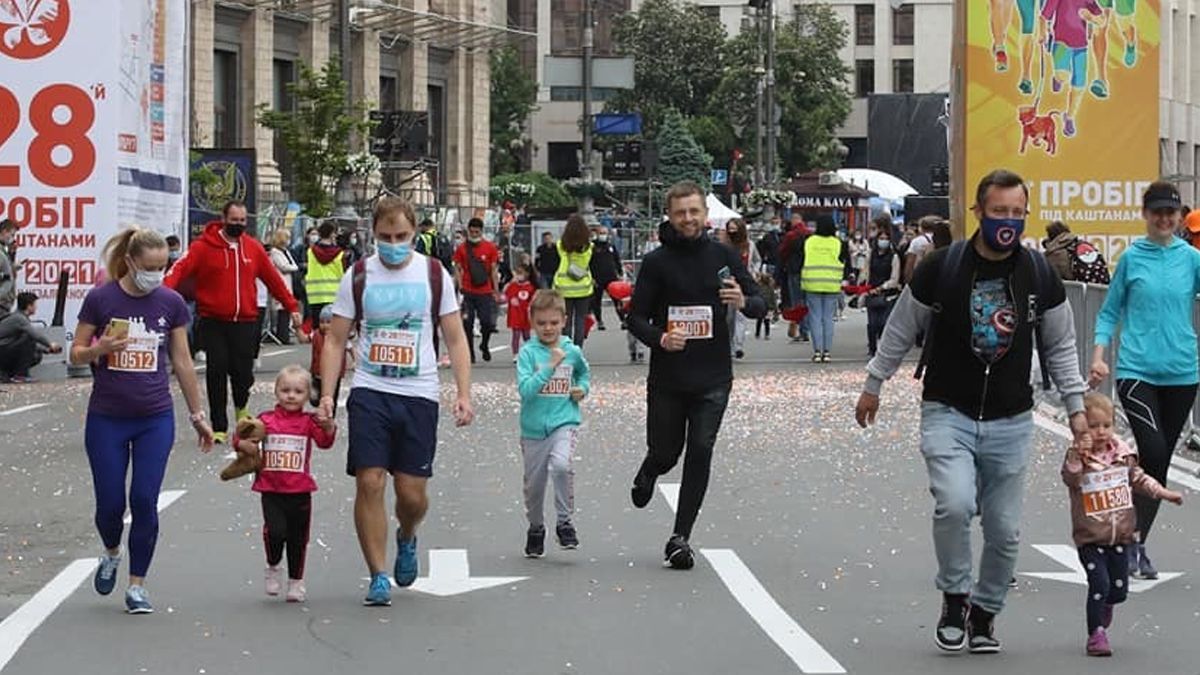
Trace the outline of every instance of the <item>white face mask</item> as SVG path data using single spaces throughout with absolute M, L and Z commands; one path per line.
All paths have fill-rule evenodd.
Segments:
M 132 272 L 132 279 L 136 288 L 145 293 L 149 293 L 160 287 L 163 282 L 165 274 L 165 270 L 150 271 L 131 266 Z
M 313 234 L 308 236 L 308 242 L 315 245 L 319 240 L 319 236 L 315 234 Z

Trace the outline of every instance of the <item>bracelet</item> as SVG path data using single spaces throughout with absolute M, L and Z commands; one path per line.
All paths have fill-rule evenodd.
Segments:
M 190 414 L 189 419 L 193 425 L 203 422 L 207 419 L 207 415 L 205 411 L 201 410 Z

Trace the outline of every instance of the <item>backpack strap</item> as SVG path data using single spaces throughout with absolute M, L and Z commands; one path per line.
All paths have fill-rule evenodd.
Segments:
M 352 292 L 355 312 L 354 323 L 356 332 L 361 333 L 361 324 L 364 315 L 363 310 L 363 298 L 365 289 L 366 273 L 365 257 L 355 262 L 352 267 Z
M 931 307 L 934 317 L 925 336 L 920 358 L 914 374 L 914 379 L 921 380 L 932 357 L 934 338 L 936 332 L 937 318 L 944 312 L 944 307 L 951 302 L 957 278 L 970 240 L 960 240 L 951 244 L 946 255 L 942 260 L 938 275 L 938 284 L 935 290 L 935 299 Z
M 433 327 L 433 340 L 436 352 L 438 351 L 440 327 L 440 309 L 442 305 L 444 268 L 440 260 L 430 255 L 427 259 L 428 278 L 431 291 L 431 301 L 430 314 Z
M 1028 299 L 1028 320 L 1033 325 L 1035 342 L 1042 379 L 1043 390 L 1048 391 L 1052 388 L 1047 366 L 1046 355 L 1042 339 L 1041 325 L 1044 314 L 1049 307 L 1042 306 L 1046 303 L 1039 302 L 1039 298 L 1048 298 L 1053 295 L 1055 275 L 1044 255 L 1036 251 L 1027 251 L 1032 263 L 1034 280 L 1032 292 Z

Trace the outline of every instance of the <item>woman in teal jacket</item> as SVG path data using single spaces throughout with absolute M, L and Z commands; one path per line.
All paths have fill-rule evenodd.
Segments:
M 1121 257 L 1096 323 L 1094 351 L 1089 379 L 1093 387 L 1109 375 L 1104 353 L 1117 329 L 1122 329 L 1116 371 L 1116 389 L 1136 440 L 1142 469 L 1165 485 L 1174 448 L 1195 401 L 1200 374 L 1197 349 L 1197 336 L 1192 321 L 1195 296 L 1200 292 L 1200 252 L 1175 236 L 1180 220 L 1181 201 L 1177 189 L 1170 183 L 1154 182 L 1143 196 L 1143 214 L 1147 222 L 1147 238 L 1135 242 Z M 1140 541 L 1131 554 L 1135 575 L 1145 579 L 1157 579 L 1157 572 L 1145 552 L 1145 543 L 1158 510 L 1159 501 L 1134 495 Z

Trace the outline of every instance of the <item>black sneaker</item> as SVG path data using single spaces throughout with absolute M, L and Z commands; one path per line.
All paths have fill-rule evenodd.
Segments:
M 484 362 L 490 362 L 492 358 L 491 354 L 490 347 L 485 344 L 480 344 L 480 355 Z
M 745 354 L 743 350 L 737 350 L 735 353 L 735 358 L 740 360 L 744 358 Z
M 935 643 L 941 649 L 947 651 L 962 651 L 967 645 L 966 625 L 968 612 L 967 595 L 959 594 L 943 593 L 943 599 L 942 612 L 935 633 Z
M 560 547 L 567 550 L 573 550 L 579 548 L 579 542 L 575 528 L 572 523 L 563 523 L 556 526 L 556 533 Z
M 636 508 L 643 508 L 650 502 L 653 497 L 656 478 L 647 476 L 640 469 L 635 476 L 633 486 L 631 490 L 631 497 L 633 504 Z
M 968 636 L 968 647 L 970 652 L 976 654 L 994 654 L 1001 652 L 1001 645 L 994 635 L 994 623 L 995 615 L 972 604 L 969 611 L 967 628 Z
M 1019 587 L 1019 583 L 1017 577 L 1011 576 L 1008 582 L 1008 588 L 1012 589 L 1016 589 Z
M 527 532 L 527 537 L 524 552 L 525 557 L 530 558 L 541 558 L 544 554 L 545 527 L 533 527 L 531 526 Z
M 664 564 L 674 569 L 683 570 L 690 570 L 694 565 L 694 556 L 691 548 L 687 540 L 682 535 L 674 534 L 668 541 L 665 547 L 664 560 Z

